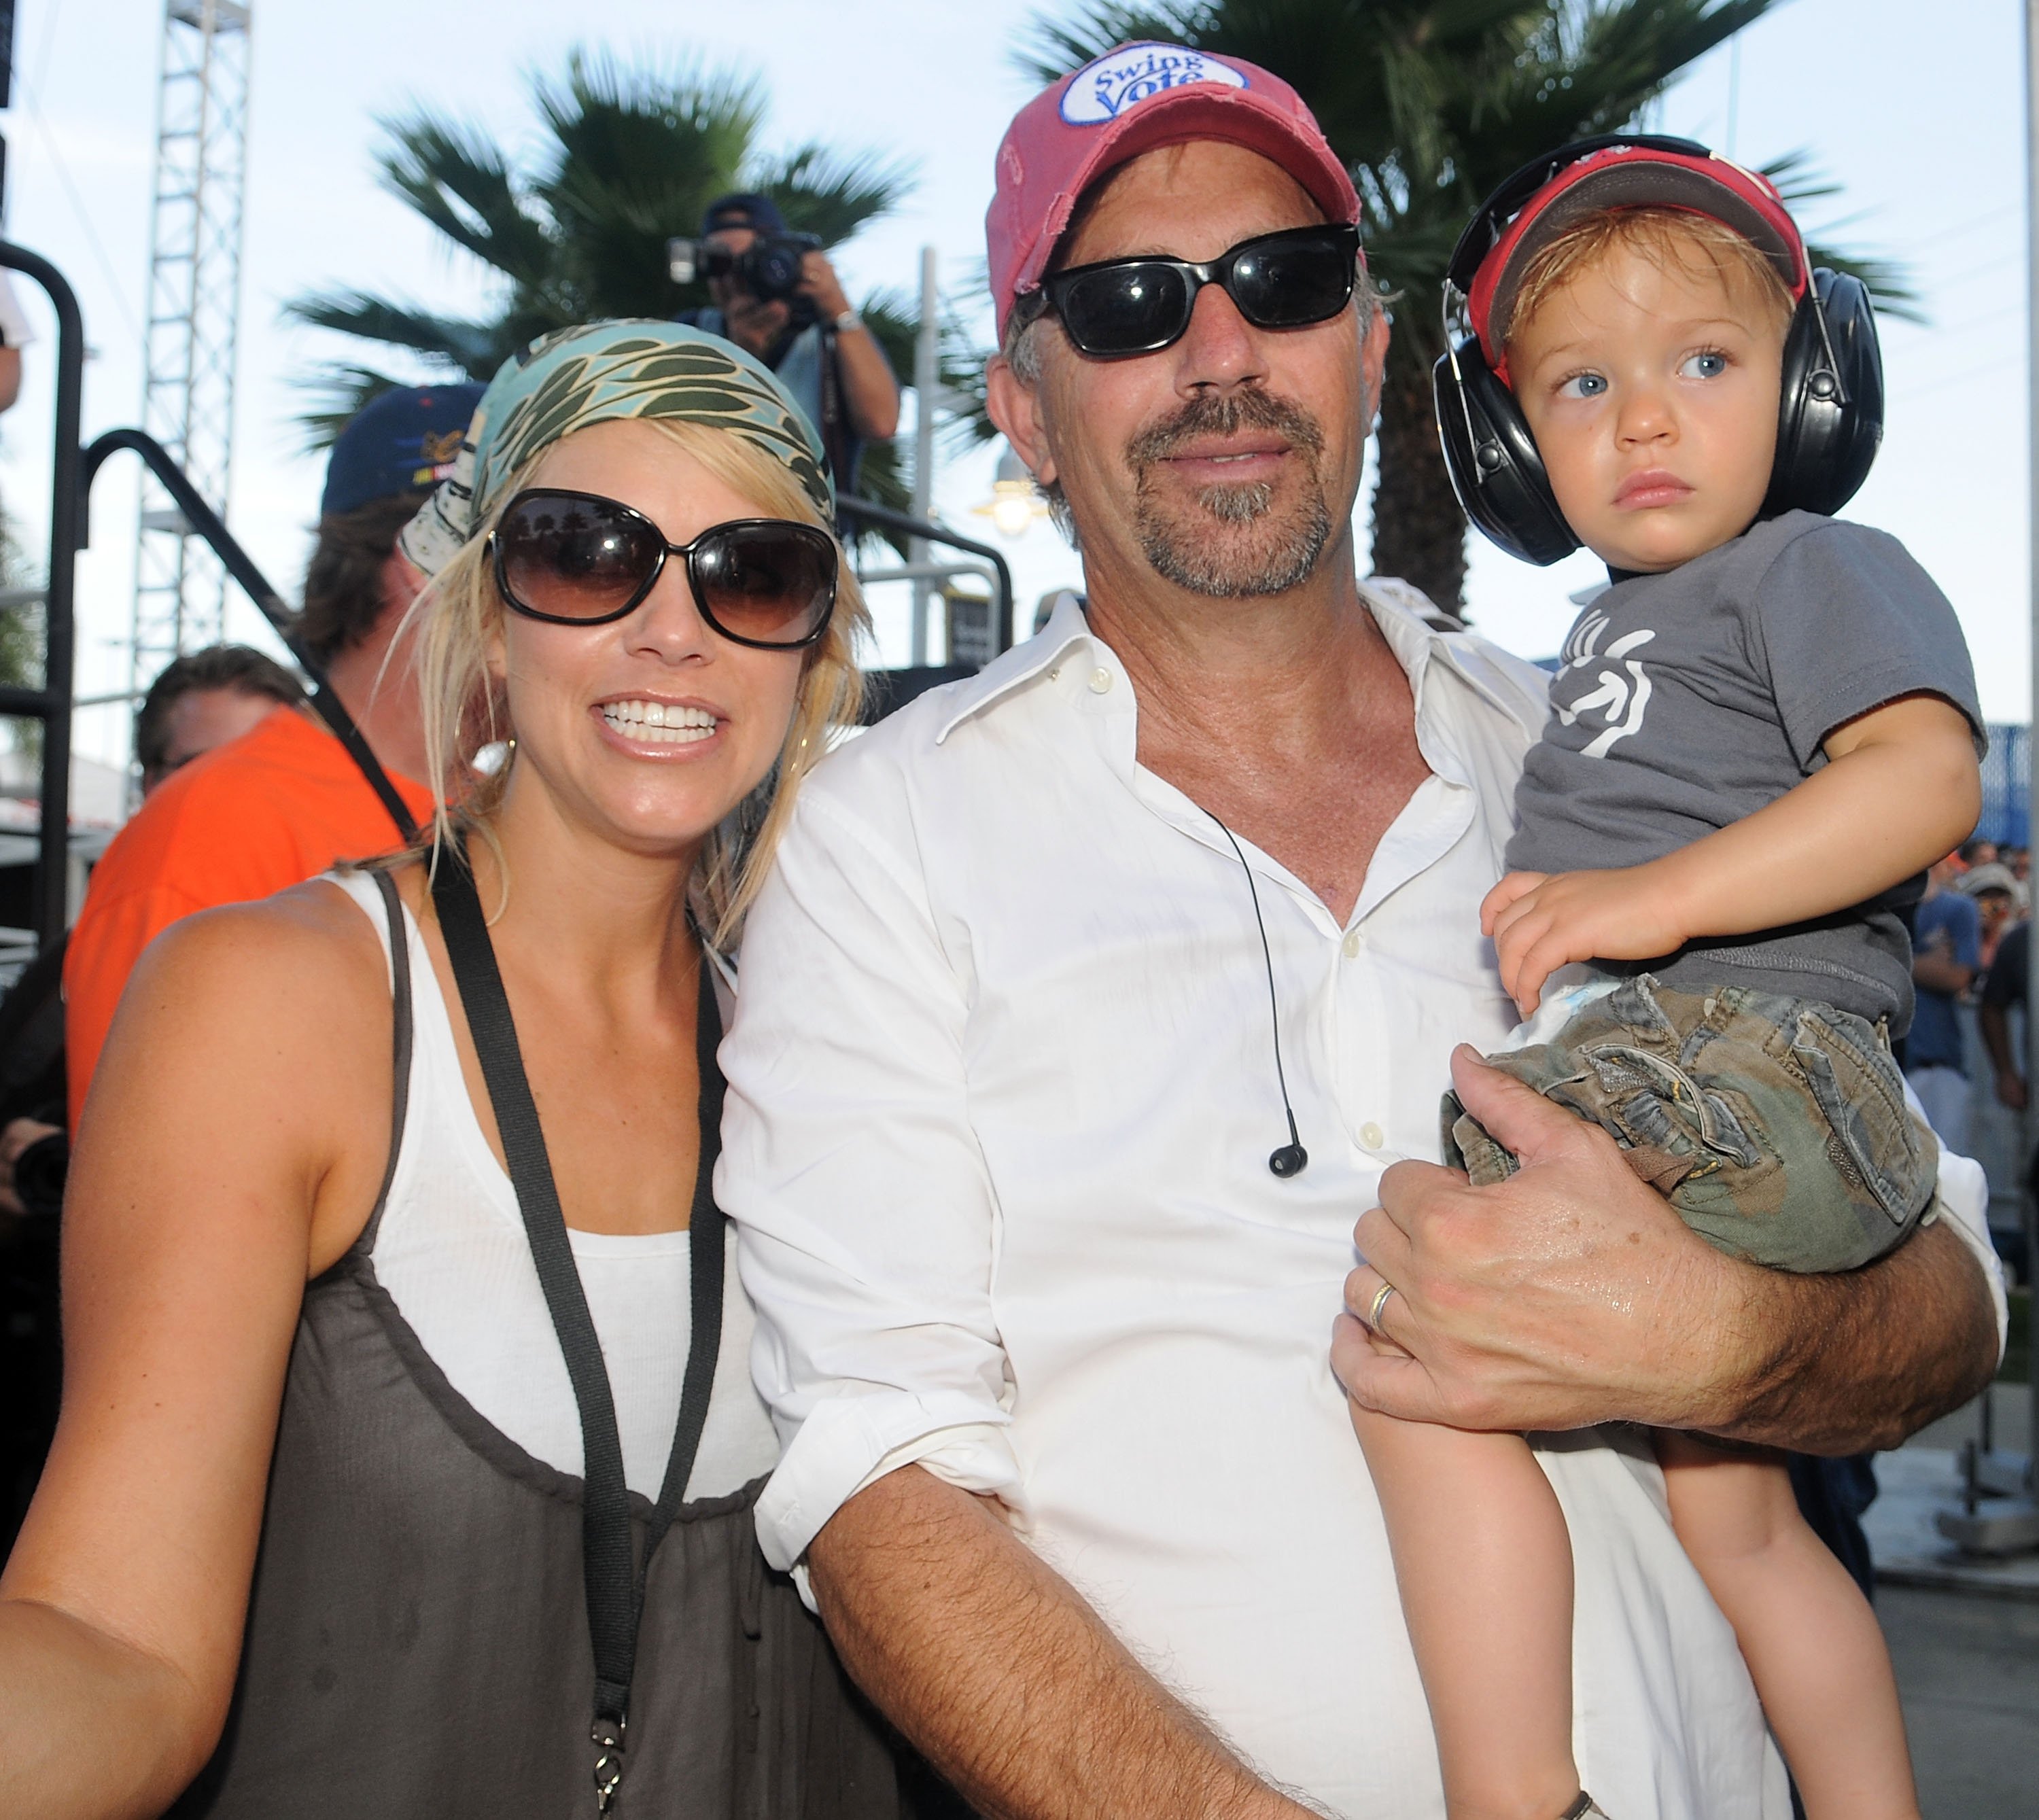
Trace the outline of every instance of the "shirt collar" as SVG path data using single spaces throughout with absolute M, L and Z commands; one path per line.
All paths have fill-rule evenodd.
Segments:
M 957 689 L 953 711 L 938 730 L 935 741 L 939 746 L 958 726 L 1013 692 L 1054 665 L 1073 645 L 1092 640 L 1088 620 L 1076 594 L 1066 590 L 1060 595 L 1046 624 L 1033 637 L 1003 654 Z
M 1468 634 L 1439 632 L 1422 619 L 1416 605 L 1422 597 L 1405 584 L 1361 582 L 1361 594 L 1409 680 L 1420 728 L 1426 720 L 1425 684 L 1430 663 L 1439 662 L 1504 715 L 1520 721 L 1522 705 L 1497 688 L 1481 642 Z M 957 690 L 952 711 L 937 731 L 936 743 L 940 745 L 961 724 L 1012 695 L 1057 662 L 1073 646 L 1095 641 L 1078 595 L 1065 590 L 1059 597 L 1047 623 L 1035 636 L 1004 654 Z

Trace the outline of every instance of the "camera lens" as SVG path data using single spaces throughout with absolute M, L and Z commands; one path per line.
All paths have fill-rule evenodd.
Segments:
M 803 245 L 789 237 L 768 237 L 756 241 L 744 256 L 745 273 L 751 293 L 764 301 L 790 298 L 800 282 Z
M 30 1215 L 38 1218 L 55 1218 L 61 1211 L 69 1160 L 68 1139 L 63 1132 L 57 1131 L 29 1146 L 16 1161 L 14 1173 L 15 1192 Z

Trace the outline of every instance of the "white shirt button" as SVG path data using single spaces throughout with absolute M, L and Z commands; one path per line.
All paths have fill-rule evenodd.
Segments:
M 1346 933 L 1342 943 L 1342 952 L 1348 959 L 1357 958 L 1364 946 L 1364 938 L 1361 932 L 1356 928 Z
M 1378 1124 L 1369 1121 L 1361 1127 L 1358 1136 L 1361 1146 L 1369 1151 L 1377 1151 L 1384 1148 L 1385 1144 L 1385 1132 Z
M 1060 670 L 1059 666 L 1050 668 L 1047 673 L 1050 681 L 1053 681 L 1059 680 Z
M 1088 686 L 1092 692 L 1101 696 L 1107 692 L 1114 684 L 1112 673 L 1103 666 L 1093 669 L 1088 678 Z

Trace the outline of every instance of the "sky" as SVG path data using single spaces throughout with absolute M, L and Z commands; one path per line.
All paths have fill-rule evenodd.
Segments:
M 921 248 L 936 248 L 944 286 L 989 330 L 988 308 L 970 304 L 997 138 L 1033 86 L 1012 61 L 1031 18 L 1076 9 L 989 0 L 749 0 L 739 9 L 670 0 L 442 0 L 431 8 L 394 0 L 256 0 L 231 526 L 287 597 L 301 578 L 324 471 L 294 420 L 308 405 L 305 374 L 355 344 L 283 320 L 287 299 L 339 284 L 465 310 L 487 305 L 487 275 L 377 186 L 378 119 L 423 104 L 487 128 L 514 147 L 534 142 L 530 78 L 559 71 L 576 45 L 641 62 L 753 71 L 771 97 L 767 138 L 780 146 L 814 137 L 909 159 L 919 178 L 905 205 L 841 252 L 851 292 L 915 284 Z M 1883 453 L 1848 514 L 1898 535 L 1950 596 L 1966 628 L 1989 717 L 2024 720 L 2030 702 L 2023 63 L 2018 0 L 1792 0 L 1698 66 L 1655 108 L 1650 127 L 1703 138 L 1749 165 L 1804 150 L 1844 193 L 1805 211 L 1813 237 L 1908 260 L 1931 322 L 1882 325 L 1889 408 Z M 79 294 L 88 332 L 85 434 L 138 421 L 161 0 L 19 0 L 14 105 L 0 120 L 9 143 L 6 233 L 63 268 Z M 133 580 L 134 468 L 123 457 L 95 491 L 96 541 L 81 561 L 80 696 L 124 688 Z M 1599 573 L 1585 554 L 1540 571 L 1474 541 L 1468 605 L 1479 630 L 1527 656 L 1555 652 L 1574 609 L 1568 597 Z M 51 393 L 48 362 L 32 354 L 21 404 L 0 422 L 0 495 L 37 548 L 45 539 Z M 1078 563 L 1046 522 L 1003 546 L 1015 570 L 1023 624 L 1042 592 L 1078 582 Z M 948 521 L 985 538 L 994 449 L 938 469 L 937 507 Z M 127 752 L 123 709 L 82 711 L 78 749 L 119 762 Z M 878 591 L 883 661 L 903 661 L 906 608 L 899 588 Z M 265 641 L 254 610 L 230 596 L 227 635 Z M 47 308 L 24 280 L 24 304 L 47 336 Z

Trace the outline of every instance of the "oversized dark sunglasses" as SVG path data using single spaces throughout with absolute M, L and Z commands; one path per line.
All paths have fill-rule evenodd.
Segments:
M 1225 290 L 1248 322 L 1266 330 L 1300 328 L 1329 320 L 1343 309 L 1354 292 L 1358 252 L 1357 229 L 1350 225 L 1322 225 L 1277 232 L 1241 241 L 1213 261 L 1202 264 L 1160 256 L 1129 257 L 1073 267 L 1046 277 L 1028 308 L 1030 317 L 1052 307 L 1074 346 L 1095 358 L 1118 358 L 1155 352 L 1173 344 L 1187 332 L 1200 289 L 1214 282 Z
M 694 601 L 707 624 L 731 642 L 765 650 L 809 646 L 823 635 L 833 609 L 837 574 L 837 547 L 822 529 L 796 521 L 766 518 L 735 520 L 713 525 L 686 545 L 672 544 L 652 521 L 628 505 L 604 496 L 565 489 L 533 488 L 519 492 L 507 505 L 488 541 L 497 586 L 506 605 L 526 616 L 555 624 L 594 625 L 625 618 L 649 595 L 670 557 L 683 558 Z

